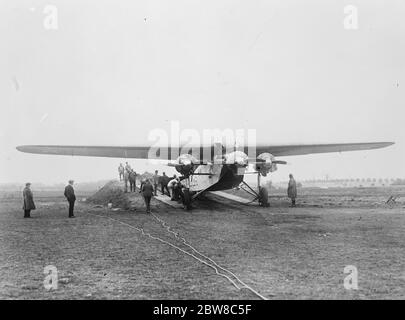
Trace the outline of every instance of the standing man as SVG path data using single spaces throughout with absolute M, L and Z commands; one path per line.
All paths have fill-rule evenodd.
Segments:
M 129 173 L 132 169 L 130 165 L 129 166 L 128 162 L 126 162 L 125 169 L 125 171 Z
M 146 206 L 146 212 L 149 213 L 150 213 L 150 204 L 151 198 L 154 192 L 153 186 L 152 185 L 148 178 L 142 185 L 141 192 L 142 190 L 142 195 L 143 195 Z
M 183 203 L 181 204 L 185 205 L 185 201 L 184 194 L 183 190 L 185 187 L 181 181 L 179 180 L 176 186 L 177 194 L 178 198 L 177 199 L 178 203 Z
M 125 192 L 128 192 L 128 187 L 129 177 L 130 171 L 126 170 L 125 169 L 124 176 Z
M 144 184 L 146 181 L 146 179 L 145 178 L 141 178 L 140 188 L 139 189 L 139 193 L 142 193 L 142 189 Z
M 158 170 L 155 170 L 155 173 L 153 177 L 153 181 L 154 185 L 153 184 L 154 190 L 154 195 L 157 196 L 157 190 L 159 182 L 159 179 Z
M 287 193 L 289 198 L 290 198 L 292 202 L 290 207 L 296 207 L 295 200 L 297 196 L 296 182 L 292 174 L 289 174 L 289 180 Z
M 76 199 L 73 187 L 74 182 L 73 180 L 69 180 L 69 183 L 65 188 L 64 194 L 67 199 L 67 200 L 69 203 L 69 218 L 73 218 L 75 217 L 73 213 L 74 209 L 74 204 Z
M 33 199 L 33 194 L 30 188 L 31 184 L 32 183 L 26 183 L 25 187 L 23 191 L 23 197 L 24 205 L 23 203 L 24 214 L 24 218 L 31 218 L 30 213 L 31 210 L 35 210 L 36 208 Z
M 167 185 L 170 179 L 169 178 L 165 173 L 164 171 L 162 174 L 162 177 L 160 178 L 161 190 L 163 196 L 165 193 L 165 189 L 167 192 L 168 196 L 170 196 L 170 193 Z
M 181 199 L 181 187 L 182 185 L 179 177 L 177 177 L 174 184 L 173 183 L 172 192 L 172 196 L 171 200 L 178 201 Z
M 130 191 L 133 192 L 137 191 L 136 190 L 136 173 L 133 169 L 129 174 Z
M 119 179 L 121 182 L 124 176 L 124 167 L 122 163 L 121 162 L 118 168 L 119 175 Z

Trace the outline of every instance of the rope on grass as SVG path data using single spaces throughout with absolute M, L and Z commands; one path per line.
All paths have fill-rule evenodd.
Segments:
M 167 245 L 187 255 L 204 264 L 213 269 L 217 275 L 226 278 L 234 286 L 239 290 L 242 288 L 229 276 L 220 272 L 219 269 L 226 270 L 218 265 L 209 258 L 207 256 L 207 259 L 214 263 L 209 263 L 203 260 L 197 256 L 165 240 L 158 237 L 154 236 L 147 232 L 142 228 L 137 227 L 127 223 L 111 217 L 104 215 L 100 215 L 92 213 L 87 212 L 87 214 L 111 220 L 135 230 L 139 232 L 143 235 L 151 239 L 158 241 Z M 238 281 L 245 286 L 242 286 L 248 289 L 263 300 L 267 300 L 267 298 L 261 295 L 254 290 L 248 286 L 244 284 L 235 276 L 234 276 Z M 200 253 L 195 249 L 192 250 L 197 253 L 204 257 L 204 255 Z M 233 273 L 227 271 L 231 274 Z
M 239 291 L 240 289 L 245 288 L 249 290 L 253 293 L 260 298 L 264 300 L 268 300 L 268 299 L 259 293 L 244 282 L 237 276 L 234 273 L 227 269 L 219 265 L 213 260 L 209 257 L 203 254 L 194 247 L 188 242 L 186 240 L 183 236 L 182 238 L 179 233 L 171 230 L 171 228 L 164 220 L 160 218 L 156 215 L 152 213 L 152 215 L 168 232 L 173 234 L 174 235 L 176 239 L 180 240 L 184 245 L 188 247 L 192 250 L 197 254 L 203 257 L 211 262 L 216 268 L 228 273 L 229 274 L 237 280 L 241 286 L 235 286 Z

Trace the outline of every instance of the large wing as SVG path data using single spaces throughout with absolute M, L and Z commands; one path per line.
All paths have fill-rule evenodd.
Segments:
M 47 145 L 26 145 L 24 146 L 18 146 L 17 149 L 22 152 L 41 154 L 80 156 L 109 157 L 122 158 L 135 158 L 142 159 L 155 158 L 149 155 L 150 146 L 77 146 Z M 256 145 L 256 155 L 266 152 L 276 156 L 286 156 L 301 155 L 319 153 L 340 152 L 349 151 L 374 149 L 386 147 L 393 144 L 393 142 L 373 142 L 369 143 L 354 143 L 332 144 L 313 144 L 291 145 Z M 171 152 L 170 148 L 164 152 L 170 156 Z M 160 153 L 151 153 L 151 155 L 155 154 L 159 159 Z M 211 159 L 203 159 L 206 160 L 213 160 Z M 207 147 L 211 149 L 212 147 Z M 246 147 L 246 152 L 248 151 Z
M 392 145 L 395 142 L 368 142 L 366 143 L 348 143 L 326 144 L 313 144 L 291 145 L 258 145 L 256 149 L 256 153 L 259 154 L 265 152 L 271 153 L 275 156 L 290 156 L 311 154 L 320 153 L 340 152 L 362 150 L 366 150 L 382 148 Z
M 16 149 L 22 152 L 38 154 L 64 155 L 75 156 L 83 156 L 104 157 L 127 158 L 132 158 L 147 159 L 150 147 L 144 146 L 90 146 L 56 145 L 26 145 L 22 146 L 18 146 Z

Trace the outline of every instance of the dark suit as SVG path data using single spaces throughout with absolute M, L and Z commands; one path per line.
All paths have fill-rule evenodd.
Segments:
M 297 196 L 297 192 L 296 183 L 294 179 L 292 178 L 290 178 L 287 191 L 288 197 L 290 198 L 292 202 L 291 206 L 294 207 L 296 206 L 295 201 L 295 200 Z
M 157 193 L 158 185 L 159 185 L 160 181 L 160 176 L 156 174 L 153 176 L 153 180 L 154 186 L 153 184 L 154 190 L 154 194 L 156 197 Z
M 170 180 L 169 176 L 163 175 L 160 180 L 161 187 L 161 191 L 163 195 L 165 194 L 165 190 L 166 190 L 168 195 L 170 196 L 170 192 L 167 185 Z
M 74 204 L 76 199 L 74 191 L 73 186 L 69 184 L 69 185 L 65 187 L 65 191 L 64 194 L 67 199 L 69 203 L 69 217 L 75 216 L 74 215 L 73 213 L 74 209 Z
M 129 176 L 130 190 L 131 192 L 135 192 L 136 190 L 136 174 L 133 170 L 130 174 L 129 172 Z
M 32 192 L 29 187 L 25 187 L 23 191 L 23 197 L 24 203 L 23 207 L 24 211 L 24 216 L 25 218 L 29 218 L 30 216 L 30 211 L 36 209 L 35 206 L 33 199 L 33 195 Z
M 149 182 L 147 182 L 143 184 L 141 190 L 145 201 L 147 212 L 148 213 L 150 213 L 150 204 L 151 198 L 154 192 L 154 189 L 151 183 Z

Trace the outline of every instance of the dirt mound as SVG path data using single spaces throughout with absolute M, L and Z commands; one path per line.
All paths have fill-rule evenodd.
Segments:
M 87 199 L 87 202 L 97 204 L 103 205 L 107 205 L 108 203 L 112 203 L 113 207 L 117 207 L 125 209 L 129 209 L 131 206 L 131 202 L 126 193 L 124 192 L 122 184 L 118 181 L 110 181 L 106 184 L 93 195 Z
M 146 171 L 143 174 L 139 175 L 140 181 L 143 179 L 149 180 L 152 181 L 153 179 L 154 174 L 150 173 Z

